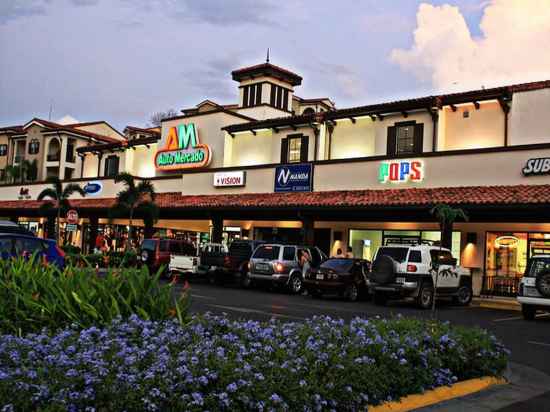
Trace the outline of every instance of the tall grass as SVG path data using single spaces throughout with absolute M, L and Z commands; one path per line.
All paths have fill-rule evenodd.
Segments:
M 133 314 L 148 320 L 162 320 L 176 317 L 180 323 L 184 322 L 188 304 L 187 291 L 178 292 L 173 283 L 164 284 L 159 281 L 160 273 L 153 275 L 149 274 L 146 268 L 121 268 L 109 270 L 106 275 L 99 276 L 94 268 L 69 266 L 62 271 L 52 265 L 44 266 L 34 259 L 0 260 L 0 333 L 22 334 L 28 332 L 36 332 L 44 328 L 54 330 L 74 324 L 82 328 L 110 324 L 115 317 L 127 318 Z

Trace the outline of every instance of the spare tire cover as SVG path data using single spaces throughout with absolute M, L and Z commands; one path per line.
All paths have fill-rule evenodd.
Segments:
M 378 284 L 386 284 L 394 282 L 395 278 L 395 260 L 389 256 L 384 255 L 376 258 L 373 264 L 370 279 L 374 282 Z
M 546 270 L 539 273 L 536 278 L 536 288 L 540 294 L 544 297 L 550 298 L 550 270 Z

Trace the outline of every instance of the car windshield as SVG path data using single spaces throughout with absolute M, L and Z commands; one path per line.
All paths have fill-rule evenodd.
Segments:
M 149 240 L 144 240 L 141 246 L 141 248 L 142 250 L 155 251 L 156 241 L 151 239 L 147 239 Z
M 530 265 L 527 271 L 526 272 L 526 276 L 531 277 L 536 277 L 540 272 L 550 270 L 550 258 L 535 258 L 530 261 Z
M 378 249 L 377 257 L 382 256 L 388 256 L 392 258 L 396 261 L 400 263 L 404 262 L 406 258 L 408 252 L 408 248 L 404 247 L 382 247 Z
M 329 259 L 320 265 L 320 268 L 330 269 L 335 271 L 338 272 L 348 272 L 351 268 L 353 264 L 354 261 L 351 259 Z
M 276 260 L 279 256 L 280 247 L 278 246 L 273 246 L 267 245 L 269 246 L 262 246 L 258 247 L 254 253 L 253 258 L 258 259 Z

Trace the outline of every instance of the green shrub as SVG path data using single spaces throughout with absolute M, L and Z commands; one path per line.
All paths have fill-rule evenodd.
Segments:
M 18 333 L 38 331 L 45 327 L 52 330 L 74 324 L 80 327 L 110 324 L 112 320 L 118 317 L 126 318 L 135 313 L 142 319 L 161 320 L 176 317 L 183 322 L 187 306 L 187 295 L 183 292 L 176 296 L 173 284 L 163 284 L 159 282 L 159 274 L 151 276 L 146 269 L 124 268 L 110 269 L 105 276 L 98 276 L 94 267 L 79 267 L 69 266 L 62 271 L 51 265 L 45 266 L 35 262 L 20 260 L 0 260 L 0 332 Z

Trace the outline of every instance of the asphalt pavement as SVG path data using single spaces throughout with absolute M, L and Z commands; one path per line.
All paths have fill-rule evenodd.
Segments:
M 269 320 L 272 316 L 284 320 L 300 321 L 319 314 L 349 320 L 355 317 L 383 317 L 390 318 L 399 315 L 427 319 L 432 316 L 430 311 L 422 310 L 407 302 L 390 302 L 385 306 L 378 306 L 368 300 L 349 302 L 335 296 L 331 297 L 315 298 L 305 295 L 293 295 L 281 290 L 272 290 L 264 288 L 243 289 L 236 285 L 211 285 L 199 280 L 191 281 L 191 313 L 225 313 L 229 318 L 240 319 Z M 511 352 L 511 362 L 531 368 L 550 376 L 550 315 L 539 315 L 535 321 L 525 321 L 517 311 L 492 309 L 472 305 L 467 307 L 454 306 L 451 302 L 439 301 L 437 307 L 437 318 L 442 321 L 448 321 L 455 325 L 476 326 L 488 330 L 501 340 Z M 531 401 L 527 400 L 517 404 L 511 409 L 501 409 L 508 411 L 550 410 L 550 387 L 548 393 Z M 540 405 L 546 405 L 547 409 L 540 409 Z

